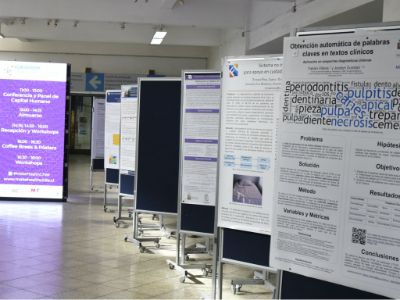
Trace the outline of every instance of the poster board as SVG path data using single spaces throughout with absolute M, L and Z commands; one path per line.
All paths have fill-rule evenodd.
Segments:
M 9 200 L 67 200 L 67 165 L 66 139 L 67 131 L 66 105 L 69 95 L 69 68 L 68 64 L 7 61 L 0 61 L 0 68 L 0 164 L 0 199 Z
M 233 262 L 250 266 L 269 267 L 268 258 L 270 238 L 270 222 L 272 210 L 273 180 L 275 153 L 276 121 L 278 114 L 281 84 L 282 58 L 274 56 L 245 57 L 229 57 L 225 59 L 223 66 L 223 78 L 222 93 L 219 162 L 218 205 L 218 226 L 221 232 L 222 262 Z M 252 255 L 246 255 L 246 248 L 238 245 L 251 245 L 256 241 L 259 246 L 252 248 Z
M 105 98 L 93 97 L 92 114 L 91 147 L 91 170 L 104 170 L 104 148 L 105 126 Z
M 121 195 L 130 196 L 134 195 L 134 182 L 136 150 L 137 117 L 137 85 L 121 85 L 121 134 L 120 157 L 120 169 L 119 192 Z
M 121 90 L 110 90 L 106 92 L 105 116 L 105 120 L 104 157 L 105 179 L 105 184 L 118 184 L 119 180 L 120 151 L 120 122 L 121 100 Z
M 215 205 L 216 201 L 219 127 L 220 121 L 219 117 L 221 97 L 221 73 L 214 71 L 188 71 L 182 71 L 182 105 L 181 164 L 180 205 L 179 209 L 181 231 L 201 233 L 214 234 Z
M 135 191 L 135 210 L 139 211 L 163 214 L 177 214 L 178 192 L 179 166 L 180 132 L 181 94 L 181 78 L 166 78 L 139 78 L 138 83 L 138 124 L 137 131 Z
M 400 289 L 399 246 L 399 233 L 396 212 L 398 208 L 398 186 L 395 181 L 400 154 L 396 142 L 397 131 L 400 127 L 398 116 L 398 68 L 399 60 L 398 33 L 368 32 L 361 34 L 285 38 L 284 53 L 285 60 L 284 73 L 284 90 L 278 146 L 277 174 L 273 228 L 271 247 L 271 264 L 277 268 L 388 297 L 398 297 Z

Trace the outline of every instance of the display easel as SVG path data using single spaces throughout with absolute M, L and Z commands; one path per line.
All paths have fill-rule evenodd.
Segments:
M 107 189 L 118 188 L 119 182 L 119 163 L 117 168 L 111 168 L 107 167 L 107 161 L 103 164 L 105 165 L 105 171 L 104 194 L 104 212 L 107 212 L 109 208 L 108 207 L 109 205 L 107 197 Z M 107 119 L 107 104 L 116 105 L 120 105 L 121 97 L 121 90 L 110 90 L 106 92 L 106 121 Z M 106 157 L 107 154 L 105 154 L 105 160 L 108 160 L 111 158 Z M 114 116 L 114 118 L 120 117 L 118 113 L 118 116 Z M 107 143 L 107 136 L 105 139 L 105 143 Z M 105 125 L 107 126 L 107 120 Z M 105 130 L 107 133 L 107 128 Z
M 294 298 L 301 299 L 321 299 L 325 298 L 336 299 L 387 299 L 386 297 L 357 289 L 326 281 L 321 280 L 285 271 L 282 270 L 280 278 L 280 287 L 278 295 L 279 299 L 290 299 Z M 400 22 L 389 22 L 387 23 L 376 23 L 370 24 L 352 25 L 325 27 L 316 27 L 302 28 L 295 31 L 292 35 L 299 36 L 346 34 L 352 35 L 351 34 L 368 31 L 387 31 L 400 30 Z
M 91 160 L 89 178 L 89 184 L 90 190 L 94 191 L 93 177 L 95 173 L 104 173 L 104 128 L 105 122 L 104 118 L 105 114 L 105 99 L 101 98 L 93 97 L 92 112 L 92 116 L 91 155 Z M 102 137 L 99 137 L 101 133 Z M 102 145 L 98 144 L 102 142 Z
M 200 130 L 206 124 L 188 121 L 187 116 L 191 114 L 195 116 L 201 114 L 214 115 L 218 116 L 215 120 L 215 128 L 219 128 L 219 112 L 220 100 L 221 73 L 216 71 L 201 71 L 182 71 L 182 104 L 181 121 L 182 119 L 181 137 L 180 174 L 178 212 L 177 226 L 176 257 L 175 261 L 167 260 L 170 269 L 176 269 L 181 273 L 180 282 L 184 283 L 186 278 L 194 279 L 196 277 L 187 270 L 200 269 L 205 277 L 212 272 L 212 263 L 208 264 L 204 263 L 189 263 L 189 254 L 207 254 L 212 255 L 212 250 L 214 238 L 214 229 L 215 205 L 206 205 L 198 203 L 194 204 L 186 203 L 182 200 L 184 187 L 183 186 L 186 176 L 184 168 L 186 147 L 192 147 L 197 144 L 201 144 L 210 146 L 214 144 L 215 150 L 215 157 L 208 157 L 206 162 L 202 162 L 202 164 L 212 164 L 208 167 L 211 168 L 213 164 L 217 165 L 217 157 L 218 129 L 215 130 L 215 140 L 206 140 L 207 136 L 200 134 L 195 134 L 198 141 L 187 141 L 192 138 L 193 132 Z M 190 99 L 186 89 L 197 89 L 207 91 L 210 103 L 206 104 L 204 99 L 200 105 L 189 104 L 190 101 L 194 102 L 197 98 Z M 193 235 L 206 239 L 204 244 L 197 243 L 190 247 L 186 247 L 186 239 L 188 235 Z M 209 155 L 200 150 L 191 153 L 191 155 L 200 155 L 199 160 L 205 159 L 204 155 Z M 207 175 L 202 175 L 193 173 L 192 176 L 195 175 L 199 176 L 199 180 L 207 180 Z M 215 195 L 216 191 L 210 185 L 207 192 Z M 186 83 L 193 81 L 197 84 L 193 85 Z M 190 133 L 186 133 L 189 127 L 191 129 Z M 208 127 L 214 124 L 208 123 Z M 213 129 L 209 129 L 211 135 Z
M 136 168 L 134 194 L 136 199 L 133 214 L 134 229 L 132 237 L 126 236 L 125 241 L 130 241 L 138 245 L 141 252 L 145 252 L 144 242 L 154 242 L 156 247 L 160 247 L 160 237 L 139 237 L 139 221 L 138 214 L 151 214 L 176 216 L 177 212 L 178 194 L 179 162 L 180 114 L 181 78 L 139 78 L 138 83 L 138 110 L 137 121 Z

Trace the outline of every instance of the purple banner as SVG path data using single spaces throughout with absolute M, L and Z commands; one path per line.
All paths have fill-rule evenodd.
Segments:
M 35 81 L 23 80 L 0 80 L 0 184 L 62 186 L 63 182 L 64 141 L 66 94 L 66 82 Z
M 185 156 L 184 159 L 188 161 L 195 161 L 212 162 L 217 162 L 217 158 L 207 157 L 197 157 L 189 156 Z
M 185 112 L 188 113 L 219 113 L 219 109 L 186 109 Z
M 191 143 L 208 144 L 218 144 L 218 140 L 206 139 L 185 139 L 185 143 Z

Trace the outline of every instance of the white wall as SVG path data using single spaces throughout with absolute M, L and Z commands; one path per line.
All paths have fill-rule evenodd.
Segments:
M 220 70 L 221 68 L 221 60 L 226 56 L 235 56 L 244 55 L 246 52 L 246 38 L 242 36 L 243 30 L 229 30 L 231 31 L 226 31 L 222 33 L 221 43 L 219 47 L 212 47 L 210 51 L 208 66 L 209 69 Z
M 0 40 L 0 60 L 7 60 L 63 62 L 72 64 L 72 72 L 83 72 L 86 67 L 92 68 L 93 72 L 111 73 L 140 74 L 147 74 L 149 69 L 155 69 L 157 73 L 172 76 L 180 76 L 182 69 L 203 69 L 207 67 L 209 52 L 209 47 L 156 46 L 128 44 L 104 43 L 64 42 L 24 42 L 13 39 Z
M 398 0 L 384 0 L 383 15 L 383 21 L 386 22 L 396 21 L 400 21 L 400 1 Z

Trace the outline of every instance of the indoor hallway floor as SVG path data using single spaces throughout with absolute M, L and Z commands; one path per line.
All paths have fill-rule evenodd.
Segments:
M 114 213 L 103 211 L 103 193 L 98 191 L 91 192 L 89 188 L 89 157 L 81 155 L 71 156 L 69 176 L 69 197 L 67 203 L 31 202 L 0 202 L 0 298 L 7 299 L 23 298 L 28 299 L 91 299 L 95 298 L 108 299 L 147 299 L 151 298 L 164 299 L 198 299 L 211 298 L 211 277 L 199 276 L 197 283 L 187 279 L 185 283 L 178 282 L 181 275 L 178 271 L 169 269 L 165 259 L 174 259 L 175 240 L 162 238 L 160 250 L 150 246 L 148 253 L 140 253 L 136 246 L 124 241 L 125 234 L 132 234 L 131 222 L 117 229 L 112 222 Z M 244 286 L 239 294 L 233 295 L 229 284 L 232 278 L 251 276 L 251 271 L 234 266 L 225 266 L 223 299 L 271 298 L 271 292 L 261 286 Z M 101 174 L 95 174 L 96 187 L 102 186 Z

